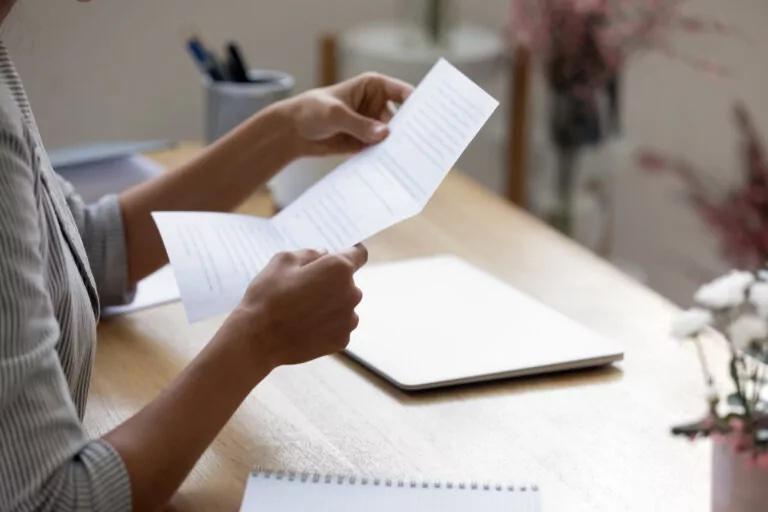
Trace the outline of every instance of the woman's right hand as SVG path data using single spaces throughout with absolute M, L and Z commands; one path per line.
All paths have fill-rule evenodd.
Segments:
M 240 304 L 227 320 L 222 330 L 229 332 L 238 343 L 245 343 L 244 349 L 253 354 L 255 364 L 261 367 L 266 363 L 270 369 L 282 365 L 300 363 L 343 350 L 349 342 L 350 334 L 358 325 L 358 318 L 354 310 L 362 297 L 362 293 L 354 284 L 354 274 L 367 260 L 367 251 L 364 246 L 358 245 L 342 253 L 326 254 L 311 250 L 281 253 L 275 256 L 259 275 L 252 281 Z
M 342 350 L 348 343 L 351 331 L 358 325 L 354 309 L 361 299 L 361 292 L 354 285 L 353 274 L 367 261 L 367 251 L 360 245 L 342 253 L 331 255 L 307 250 L 277 255 L 251 283 L 242 300 L 213 339 L 164 392 L 134 416 L 103 437 L 120 455 L 130 476 L 132 501 L 136 510 L 155 510 L 165 504 L 203 452 L 255 385 L 277 366 L 299 363 Z

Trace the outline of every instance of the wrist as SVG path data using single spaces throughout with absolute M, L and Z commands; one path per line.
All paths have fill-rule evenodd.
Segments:
M 303 139 L 300 134 L 297 121 L 299 114 L 298 110 L 299 106 L 295 98 L 290 98 L 276 103 L 268 107 L 269 111 L 269 115 L 273 118 L 273 122 L 279 137 L 278 147 L 285 152 L 285 156 L 288 162 L 292 161 L 305 155 L 306 152 L 303 143 Z
M 269 375 L 279 364 L 275 361 L 269 349 L 268 337 L 266 335 L 265 323 L 260 314 L 251 312 L 244 312 L 237 308 L 228 318 L 216 334 L 211 344 L 216 346 L 216 350 L 225 367 L 251 388 L 255 387 L 258 383 Z

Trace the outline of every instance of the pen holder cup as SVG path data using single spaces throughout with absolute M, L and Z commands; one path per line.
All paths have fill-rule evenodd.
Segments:
M 252 70 L 249 74 L 252 82 L 246 83 L 215 81 L 204 78 L 205 100 L 205 140 L 210 143 L 216 140 L 260 110 L 275 102 L 289 97 L 293 90 L 295 82 L 292 76 L 283 72 L 271 70 Z

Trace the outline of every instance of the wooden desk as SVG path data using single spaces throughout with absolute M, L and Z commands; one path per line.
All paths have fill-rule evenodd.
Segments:
M 248 470 L 257 465 L 269 468 L 458 480 L 535 481 L 542 486 L 546 511 L 703 511 L 709 504 L 709 450 L 706 443 L 692 444 L 669 437 L 669 425 L 693 418 L 703 410 L 701 378 L 692 352 L 681 348 L 666 335 L 675 308 L 665 300 L 459 174 L 451 174 L 422 215 L 385 232 L 368 243 L 372 262 L 452 252 L 504 279 L 626 347 L 626 362 L 608 369 L 553 375 L 413 394 L 401 392 L 342 356 L 327 357 L 302 366 L 279 368 L 255 389 L 195 468 L 172 503 L 172 510 L 207 511 L 237 511 Z M 100 342 L 86 423 L 92 435 L 102 434 L 150 401 L 193 358 L 217 329 L 220 319 L 189 326 L 178 303 L 103 322 L 99 327 Z M 175 164 L 191 156 L 195 148 L 184 148 L 156 156 L 164 164 Z M 268 213 L 269 203 L 263 196 L 248 203 L 246 212 Z M 515 311 L 509 311 L 509 322 L 515 322 Z

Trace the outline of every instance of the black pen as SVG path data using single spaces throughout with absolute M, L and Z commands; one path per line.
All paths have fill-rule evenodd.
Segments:
M 249 77 L 248 70 L 237 43 L 233 41 L 227 45 L 227 52 L 228 56 L 227 61 L 227 65 L 230 77 L 233 81 L 246 83 L 251 81 Z

